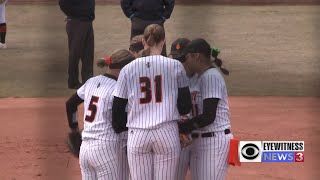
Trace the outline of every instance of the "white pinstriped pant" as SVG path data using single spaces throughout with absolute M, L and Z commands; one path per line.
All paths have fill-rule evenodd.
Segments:
M 229 148 L 230 144 L 230 140 L 234 136 L 231 134 L 225 134 L 223 130 L 220 132 L 215 132 L 215 137 L 203 137 L 205 138 L 200 137 L 193 140 L 191 154 L 191 163 L 190 161 L 192 178 L 194 180 L 224 180 L 226 177 L 227 170 L 229 166 L 228 161 Z
M 131 175 L 131 180 L 175 180 L 175 177 L 181 149 L 179 139 L 179 135 L 177 123 L 174 121 L 162 125 L 156 129 L 135 129 L 129 128 L 128 135 L 128 155 L 129 167 Z
M 113 141 L 107 142 L 109 141 L 93 140 L 86 140 L 82 142 L 80 150 L 79 160 L 81 171 L 82 176 L 82 180 L 119 180 L 119 167 L 118 163 L 119 159 L 118 153 L 119 153 L 119 141 Z
M 188 170 L 190 166 L 191 150 L 191 145 L 188 146 L 183 148 L 182 147 L 179 159 L 178 167 L 175 180 L 185 180 Z
M 119 176 L 119 180 L 129 180 L 130 173 L 129 168 L 127 152 L 127 139 L 120 139 L 120 144 L 119 159 L 120 157 L 119 164 L 120 172 Z

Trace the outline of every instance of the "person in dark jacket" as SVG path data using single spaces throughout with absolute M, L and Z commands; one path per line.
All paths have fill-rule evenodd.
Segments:
M 95 0 L 59 0 L 59 4 L 60 8 L 67 17 L 66 30 L 68 36 L 69 56 L 69 60 L 68 75 L 69 73 L 68 82 L 68 87 L 71 89 L 77 89 L 90 78 L 93 76 L 93 70 L 94 48 L 94 34 L 93 27 L 92 23 L 95 18 Z M 82 82 L 81 84 L 78 78 L 79 76 L 79 62 L 80 58 L 82 63 L 81 76 Z
M 131 39 L 135 36 L 141 34 L 143 34 L 144 30 L 148 25 L 153 24 L 158 24 L 162 26 L 164 26 L 165 21 L 170 18 L 172 12 L 174 8 L 175 1 L 173 0 L 121 0 L 121 6 L 124 13 L 127 17 L 131 19 L 131 35 L 130 39 Z M 167 56 L 166 48 L 165 44 L 162 51 L 162 56 Z

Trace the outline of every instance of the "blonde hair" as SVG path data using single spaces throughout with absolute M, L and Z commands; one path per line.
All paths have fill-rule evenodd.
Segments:
M 131 52 L 125 49 L 120 49 L 115 51 L 108 57 L 104 59 L 99 59 L 97 62 L 97 66 L 102 68 L 105 67 L 109 67 L 115 69 L 120 69 L 124 66 L 129 63 L 136 58 L 131 54 Z M 109 64 L 108 60 L 106 59 L 110 58 L 110 62 L 112 62 Z
M 166 40 L 165 39 L 165 32 L 163 27 L 157 24 L 151 24 L 146 27 L 144 31 L 143 37 L 147 45 L 151 47 L 156 45 L 162 41 Z

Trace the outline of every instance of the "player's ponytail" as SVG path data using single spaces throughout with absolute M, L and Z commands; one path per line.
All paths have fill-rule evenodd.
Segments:
M 105 59 L 103 57 L 102 59 L 98 59 L 96 64 L 97 64 L 98 67 L 103 68 L 108 66 L 108 65 Z
M 229 75 L 229 71 L 226 69 L 222 67 L 223 61 L 222 63 L 222 59 L 218 58 L 219 53 L 220 55 L 220 50 L 216 48 L 212 48 L 211 51 L 211 56 L 214 58 L 213 63 L 215 63 L 216 66 L 220 69 L 223 74 L 228 75 Z
M 106 58 L 100 59 L 97 62 L 97 66 L 101 68 L 105 67 L 109 67 L 111 69 L 120 69 L 122 68 L 129 63 L 135 59 L 135 58 L 131 53 L 130 51 L 124 49 L 120 49 L 120 50 L 115 51 L 110 55 L 112 56 L 107 56 Z
M 163 27 L 157 24 L 152 24 L 148 26 L 147 26 L 144 31 L 143 37 L 147 45 L 150 47 L 154 46 L 160 43 L 160 42 L 165 40 L 165 32 Z

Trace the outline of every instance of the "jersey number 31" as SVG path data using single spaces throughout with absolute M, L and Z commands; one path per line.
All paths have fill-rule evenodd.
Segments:
M 142 98 L 140 98 L 140 104 L 146 104 L 151 102 L 152 100 L 152 99 L 151 81 L 149 77 L 140 77 L 140 85 L 141 93 L 144 93 L 144 97 Z M 161 103 L 162 101 L 162 86 L 161 82 L 162 80 L 161 75 L 157 75 L 156 77 L 155 75 L 154 81 L 155 99 L 156 103 Z
M 97 104 L 99 100 L 99 97 L 95 96 L 92 96 L 91 101 L 90 99 L 90 103 L 88 109 L 88 110 L 90 113 L 90 115 L 86 115 L 85 120 L 85 121 L 89 122 L 93 122 L 95 118 L 97 111 Z

